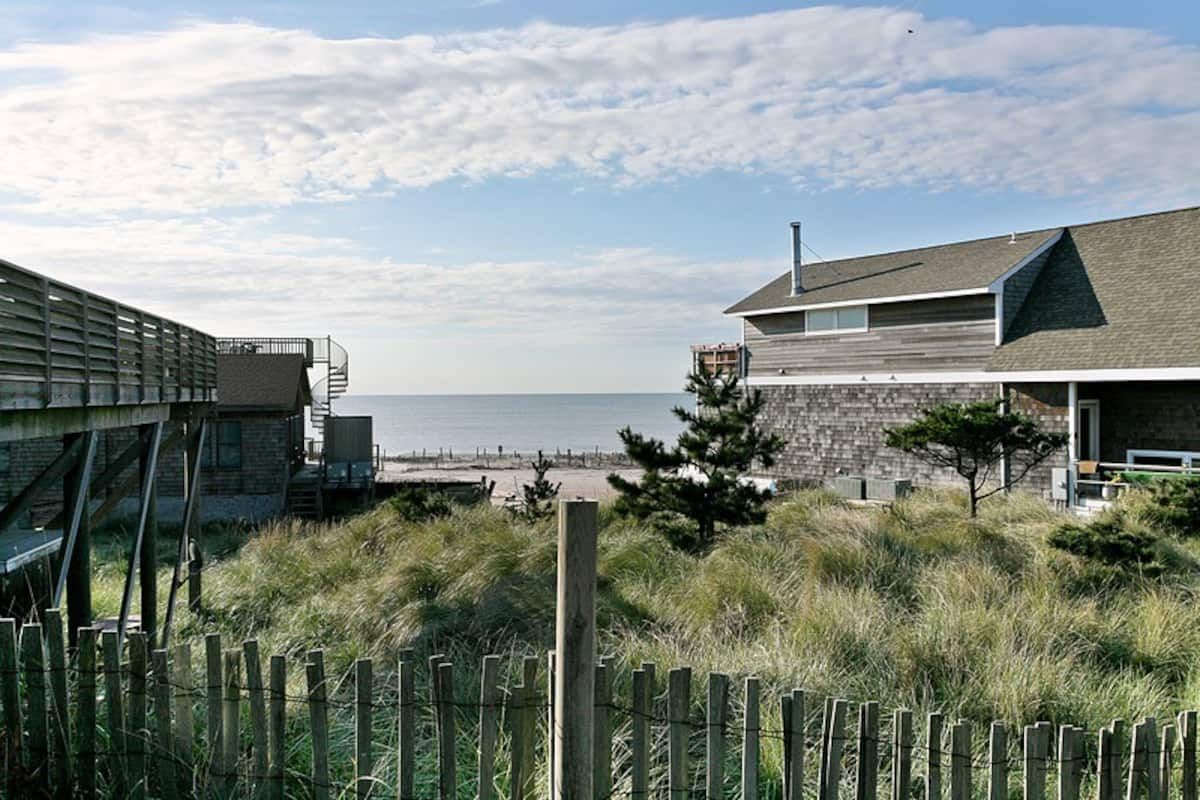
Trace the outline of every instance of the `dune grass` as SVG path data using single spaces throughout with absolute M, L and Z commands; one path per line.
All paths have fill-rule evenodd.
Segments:
M 1047 545 L 1048 534 L 1071 519 L 1024 494 L 991 498 L 972 521 L 961 493 L 925 491 L 887 508 L 850 507 L 828 493 L 808 490 L 775 502 L 764 525 L 726 530 L 709 553 L 697 557 L 674 549 L 652 528 L 601 508 L 599 623 L 602 649 L 616 669 L 617 696 L 628 697 L 630 670 L 645 660 L 656 662 L 661 676 L 672 666 L 691 665 L 696 677 L 693 699 L 702 702 L 705 672 L 760 676 L 766 716 L 775 721 L 777 697 L 784 690 L 802 686 L 814 696 L 879 701 L 885 720 L 892 708 L 908 707 L 919 715 L 935 710 L 984 725 L 996 718 L 1018 725 L 1041 719 L 1082 725 L 1092 732 L 1115 717 L 1166 716 L 1200 704 L 1200 552 L 1193 541 L 1165 535 L 1160 544 L 1162 570 L 1143 576 L 1134 569 L 1117 574 Z M 402 521 L 387 504 L 336 524 L 277 522 L 254 532 L 221 533 L 225 547 L 245 541 L 231 556 L 211 561 L 204 575 L 205 612 L 183 616 L 182 637 L 194 639 L 217 629 L 232 643 L 256 636 L 264 653 L 300 654 L 311 647 L 325 646 L 330 674 L 344 675 L 354 657 L 375 656 L 385 693 L 394 683 L 387 669 L 406 647 L 419 657 L 448 652 L 461 667 L 460 696 L 465 700 L 478 690 L 478 660 L 488 652 L 507 654 L 504 681 L 514 682 L 518 657 L 552 647 L 556 550 L 553 523 L 528 524 L 490 507 L 458 509 L 446 517 L 419 523 Z M 782 756 L 776 742 L 765 743 L 764 781 L 777 780 Z M 97 596 L 107 603 L 120 568 L 98 576 Z M 378 720 L 380 747 L 394 746 L 394 719 Z M 1146 525 L 1133 506 L 1121 512 L 1129 524 Z M 383 759 L 380 779 L 391 780 L 394 759 Z M 303 773 L 304 747 L 296 747 L 292 767 Z M 432 781 L 432 765 L 423 761 L 421 781 Z M 334 729 L 343 740 L 351 729 L 345 720 Z M 295 692 L 303 678 L 294 669 Z

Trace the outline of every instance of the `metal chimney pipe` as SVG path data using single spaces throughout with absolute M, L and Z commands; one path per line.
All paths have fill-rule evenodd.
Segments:
M 792 235 L 792 295 L 799 295 L 804 291 L 802 283 L 802 258 L 801 225 L 800 221 L 790 222 Z

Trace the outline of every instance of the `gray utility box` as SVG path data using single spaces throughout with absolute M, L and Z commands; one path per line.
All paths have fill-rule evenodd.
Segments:
M 867 478 L 866 483 L 866 498 L 870 500 L 893 501 L 907 497 L 912 491 L 911 481 L 900 479 L 876 478 Z
M 860 477 L 835 477 L 832 481 L 832 487 L 835 492 L 848 499 L 855 500 L 862 500 L 864 497 L 864 479 Z

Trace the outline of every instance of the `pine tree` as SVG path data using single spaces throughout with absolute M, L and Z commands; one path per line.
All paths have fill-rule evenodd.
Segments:
M 739 479 L 756 463 L 769 469 L 786 443 L 777 436 L 766 433 L 756 422 L 763 403 L 760 391 L 744 391 L 734 373 L 710 373 L 702 365 L 689 376 L 684 390 L 696 397 L 696 410 L 674 407 L 673 413 L 686 427 L 671 450 L 662 441 L 633 432 L 628 426 L 618 432 L 627 454 L 645 472 L 636 484 L 612 473 L 607 481 L 620 492 L 616 510 L 644 519 L 663 511 L 686 516 L 696 524 L 691 536 L 677 543 L 696 552 L 706 550 L 714 539 L 717 524 L 733 525 L 759 523 L 765 519 L 765 503 L 771 494 Z
M 554 511 L 553 501 L 557 497 L 562 483 L 553 483 L 546 478 L 548 471 L 555 466 L 554 462 L 545 458 L 541 449 L 537 453 L 537 460 L 529 464 L 534 471 L 534 480 L 532 484 L 527 483 L 522 485 L 522 496 L 518 515 L 528 521 L 535 522 L 553 515 Z

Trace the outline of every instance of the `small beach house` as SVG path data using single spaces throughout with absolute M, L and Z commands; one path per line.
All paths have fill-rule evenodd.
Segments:
M 793 268 L 726 310 L 742 321 L 742 374 L 765 397 L 765 425 L 789 441 L 771 476 L 823 484 L 839 476 L 902 478 L 921 485 L 954 479 L 883 445 L 883 428 L 907 422 L 929 405 L 999 397 L 1041 421 L 1046 429 L 1070 433 L 1067 450 L 1033 469 L 1022 486 L 1070 504 L 1085 504 L 1145 472 L 1178 473 L 1200 465 L 1200 207 L 818 263 L 802 263 L 799 223 L 793 223 Z

